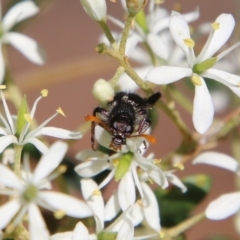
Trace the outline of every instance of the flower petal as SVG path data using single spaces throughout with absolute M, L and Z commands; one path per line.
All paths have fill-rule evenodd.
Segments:
M 85 200 L 89 206 L 92 210 L 95 218 L 96 217 L 97 217 L 96 226 L 96 231 L 97 233 L 101 232 L 104 228 L 104 204 L 103 199 L 101 193 L 98 189 L 98 185 L 91 179 L 82 179 L 81 182 L 81 188 L 83 196 Z M 96 190 L 97 192 L 97 193 L 95 192 Z
M 100 161 L 89 161 L 82 163 L 75 167 L 75 169 L 74 169 L 80 176 L 85 177 L 90 177 L 94 176 L 103 171 L 109 168 L 110 165 L 111 164 L 106 161 L 102 161 L 98 160 Z
M 13 135 L 8 135 L 0 137 L 0 153 L 4 151 L 10 144 L 15 143 L 17 144 L 18 142 L 17 143 L 17 138 Z
M 82 222 L 78 222 L 74 229 L 72 238 L 70 239 L 73 240 L 88 240 L 89 238 L 89 234 L 88 230 Z
M 73 236 L 73 232 L 71 231 L 67 231 L 69 232 L 58 233 L 51 236 L 50 235 L 50 240 L 71 240 L 72 236 Z
M 42 51 L 36 41 L 29 37 L 25 35 L 18 33 L 14 32 L 10 32 L 6 34 L 5 34 L 3 38 L 3 42 L 9 43 L 22 53 L 27 59 L 36 64 L 42 65 L 43 63 L 44 65 L 44 60 L 42 55 Z
M 62 193 L 56 192 L 44 191 L 40 191 L 39 194 L 38 204 L 42 206 L 49 206 L 49 209 L 59 210 L 64 212 L 66 215 L 71 216 L 77 218 L 83 218 L 88 217 L 93 215 L 92 211 L 89 207 L 85 202 L 73 197 Z M 43 202 L 43 204 L 40 203 Z
M 19 210 L 21 206 L 19 199 L 13 199 L 0 207 L 0 229 L 2 229 L 6 227 L 7 225 L 16 214 Z
M 130 171 L 128 171 L 122 178 L 118 187 L 118 198 L 119 204 L 123 212 L 124 211 L 130 206 L 133 205 L 136 199 L 135 185 L 133 179 L 132 175 Z
M 181 189 L 182 193 L 185 193 L 187 190 L 187 188 L 183 183 L 176 175 L 171 172 L 165 172 L 165 174 L 169 182 L 170 182 L 174 185 Z
M 43 127 L 32 136 L 32 137 L 36 137 L 42 135 L 50 136 L 63 139 L 80 139 L 82 137 L 82 133 L 78 132 L 75 132 L 67 130 L 61 128 L 53 127 Z
M 95 151 L 91 149 L 86 149 L 82 151 L 78 153 L 77 152 L 76 159 L 83 161 L 90 161 L 90 159 L 93 160 L 101 161 L 103 160 L 107 161 L 109 157 L 108 155 L 104 153 L 99 151 Z
M 210 152 L 206 152 L 202 153 L 196 157 L 193 161 L 193 164 L 207 164 L 215 166 L 226 169 L 233 172 L 237 172 L 239 169 L 239 163 L 233 158 L 232 157 L 222 153 L 215 152 L 209 151 Z
M 193 107 L 193 123 L 195 128 L 198 132 L 202 134 L 206 132 L 211 125 L 213 120 L 214 114 L 214 109 L 211 97 L 205 82 L 203 78 L 199 77 L 201 80 L 202 85 L 200 86 L 195 86 L 194 109 Z
M 20 191 L 23 189 L 23 186 L 20 180 L 14 172 L 12 171 L 6 166 L 2 164 L 0 164 L 0 184 L 2 184 L 7 187 L 17 189 Z
M 206 213 L 207 218 L 211 219 L 212 220 L 221 220 L 226 218 L 236 213 L 240 208 L 240 192 L 233 192 L 235 193 L 225 194 L 223 195 L 218 198 L 210 203 L 207 208 L 205 213 Z
M 67 144 L 59 141 L 52 144 L 52 145 L 46 155 L 43 155 L 40 160 L 34 171 L 34 176 L 33 174 L 32 182 L 36 184 L 46 177 L 59 165 L 63 158 L 67 150 L 68 146 Z
M 111 221 L 120 211 L 120 206 L 118 200 L 118 194 L 116 191 L 109 199 L 105 206 L 105 209 L 104 214 L 105 212 L 104 219 L 106 221 Z
M 144 192 L 144 196 L 143 203 L 144 204 L 143 209 L 144 215 L 146 219 L 147 224 L 153 229 L 157 232 L 160 232 L 161 227 L 160 224 L 159 210 L 157 201 L 155 196 L 153 192 L 149 186 L 146 183 L 142 182 L 141 184 Z
M 44 240 L 48 240 L 49 238 L 49 232 L 46 225 L 44 220 L 41 214 L 39 209 L 35 203 L 31 203 L 28 208 L 29 227 L 30 234 L 31 238 L 31 240 L 40 240 L 38 239 Z
M 23 141 L 22 145 L 24 145 L 28 143 L 30 143 L 34 145 L 42 154 L 46 154 L 48 151 L 49 150 L 47 146 L 42 142 L 36 138 L 33 138 L 29 137 L 31 138 L 27 138 Z
M 128 216 L 125 216 L 124 220 L 118 232 L 116 240 L 132 240 L 134 235 L 134 228 L 133 224 L 131 220 Z
M 227 72 L 221 70 L 215 69 L 210 69 L 206 71 L 202 74 L 203 77 L 207 77 L 208 78 L 213 79 L 225 85 L 231 89 L 234 93 L 240 97 L 240 86 L 239 88 L 240 82 L 240 76 L 233 74 L 231 74 Z
M 16 24 L 21 21 L 34 15 L 38 13 L 39 9 L 34 3 L 33 1 L 24 1 L 14 5 L 5 15 L 2 20 L 2 27 L 4 32 L 8 31 Z
M 156 84 L 168 84 L 179 80 L 185 77 L 193 75 L 192 74 L 192 70 L 189 68 L 180 67 L 166 66 L 159 66 L 161 67 L 156 67 L 149 71 L 145 79 L 148 81 L 149 81 Z
M 109 148 L 109 146 L 112 140 L 112 136 L 104 129 L 101 127 L 97 125 L 95 128 L 95 138 L 98 143 L 107 148 Z
M 208 39 L 197 59 L 197 63 L 201 62 L 213 56 L 227 41 L 231 35 L 235 25 L 235 21 L 232 15 L 230 14 L 220 14 L 215 21 L 215 23 L 219 24 L 219 29 L 216 30 L 212 29 L 211 31 Z

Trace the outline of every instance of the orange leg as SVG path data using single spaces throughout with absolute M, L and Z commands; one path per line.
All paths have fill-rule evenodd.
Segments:
M 138 134 L 140 135 L 129 136 L 129 138 L 138 137 L 143 137 L 151 143 L 153 144 L 156 143 L 156 138 L 153 137 L 153 136 L 146 134 Z

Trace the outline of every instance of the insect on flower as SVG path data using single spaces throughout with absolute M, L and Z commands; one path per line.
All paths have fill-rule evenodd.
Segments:
M 139 137 L 143 137 L 154 144 L 155 138 L 151 136 L 143 133 L 148 129 L 151 124 L 151 121 L 149 117 L 149 112 L 153 106 L 161 96 L 160 92 L 155 93 L 148 98 L 143 98 L 136 94 L 132 93 L 119 92 L 115 94 L 115 95 L 112 101 L 107 102 L 106 106 L 104 107 L 99 106 L 95 108 L 92 115 L 86 115 L 85 120 L 92 122 L 91 129 L 91 139 L 92 149 L 95 150 L 94 145 L 95 141 L 94 139 L 95 129 L 96 125 L 99 125 L 112 135 L 112 139 L 111 143 L 109 147 L 115 150 L 121 150 L 122 145 L 126 144 L 126 138 Z

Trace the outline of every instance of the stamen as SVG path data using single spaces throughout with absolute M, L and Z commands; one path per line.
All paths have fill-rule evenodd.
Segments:
M 58 210 L 54 212 L 54 215 L 55 219 L 59 219 L 63 218 L 66 214 L 66 212 L 62 210 Z
M 144 207 L 143 204 L 142 200 L 140 199 L 138 200 L 137 201 L 138 205 L 142 207 Z
M 61 174 L 65 173 L 67 170 L 67 166 L 65 165 L 61 165 L 57 168 L 57 172 Z
M 211 25 L 214 30 L 218 30 L 220 27 L 220 23 L 216 22 L 213 22 L 215 23 L 211 23 L 213 24 Z
M 159 232 L 159 237 L 163 239 L 165 237 L 165 233 L 162 231 Z
M 60 107 L 55 111 L 58 113 L 65 117 L 66 117 L 66 116 L 62 109 Z
M 113 158 L 112 163 L 116 168 L 119 163 L 119 159 L 114 159 Z
M 190 38 L 187 38 L 183 40 L 187 47 L 192 48 L 195 46 L 195 42 Z
M 154 184 L 153 180 L 149 177 L 148 180 L 150 184 Z
M 193 75 L 191 78 L 192 81 L 194 85 L 199 86 L 203 85 L 202 84 L 202 82 L 199 76 L 197 75 Z
M 92 195 L 95 196 L 101 196 L 102 195 L 100 190 L 98 189 L 97 189 L 93 191 Z
M 48 95 L 48 90 L 47 89 L 43 89 L 41 92 L 42 97 L 47 97 Z
M 30 115 L 31 114 L 24 114 L 24 118 L 28 123 L 32 123 L 33 121 L 33 120 Z
M 157 164 L 161 162 L 163 160 L 159 159 L 154 159 L 153 162 L 153 164 Z
M 0 90 L 6 89 L 6 85 L 0 85 Z
M 180 170 L 184 170 L 184 165 L 183 164 L 179 162 L 180 163 L 174 163 L 176 164 L 172 165 Z

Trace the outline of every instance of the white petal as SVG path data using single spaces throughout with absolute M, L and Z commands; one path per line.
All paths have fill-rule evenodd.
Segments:
M 103 160 L 107 161 L 108 159 L 108 155 L 104 153 L 99 151 L 95 151 L 91 149 L 86 149 L 82 151 L 78 153 L 77 152 L 76 159 L 83 161 L 90 161 L 90 159 L 102 161 Z
M 45 191 L 41 191 L 40 193 L 39 191 L 39 198 L 38 202 L 41 206 L 41 202 L 42 202 L 51 209 L 63 211 L 66 215 L 71 216 L 77 218 L 83 218 L 88 217 L 93 215 L 92 211 L 86 203 L 71 196 L 62 193 L 56 192 Z
M 100 21 L 105 20 L 107 8 L 105 0 L 80 0 L 81 3 L 84 9 L 88 15 L 96 21 Z
M 131 34 L 128 38 L 126 46 L 125 55 L 129 57 L 131 57 L 132 52 L 136 51 L 135 50 L 136 45 L 143 40 L 142 39 L 138 34 Z
M 149 186 L 145 183 L 143 181 L 142 186 L 142 188 L 144 192 L 144 198 L 143 202 L 144 206 L 143 205 L 143 210 L 146 220 L 147 224 L 153 229 L 157 232 L 160 232 L 161 227 L 160 224 L 159 210 L 157 201 L 155 196 L 153 192 Z
M 165 172 L 165 174 L 169 182 L 170 182 L 177 187 L 180 188 L 183 193 L 185 193 L 187 190 L 187 188 L 183 183 L 176 175 L 171 172 Z
M 69 231 L 67 232 L 59 233 L 55 234 L 50 237 L 50 240 L 71 240 L 73 234 L 72 230 L 71 232 Z
M 165 42 L 163 41 L 161 36 L 151 33 L 150 32 L 147 36 L 147 42 L 151 48 L 154 53 L 155 54 L 159 57 L 165 60 L 167 60 L 169 56 L 169 48 L 168 50 L 169 45 Z
M 189 49 L 185 43 L 184 44 L 184 39 L 188 39 L 191 38 L 188 24 L 187 23 L 183 16 L 180 13 L 173 11 L 170 17 L 169 26 L 170 31 L 174 40 L 178 46 L 182 49 L 186 56 L 187 58 L 189 54 Z
M 109 148 L 109 146 L 112 140 L 112 136 L 104 129 L 101 127 L 97 125 L 95 128 L 95 138 L 98 143 L 107 148 Z
M 200 76 L 202 84 L 201 86 L 195 86 L 194 108 L 193 111 L 193 123 L 195 128 L 198 132 L 202 134 L 204 133 L 208 130 L 212 123 L 214 115 L 214 109 L 211 97 L 205 82 Z
M 99 160 L 95 161 L 89 161 L 82 163 L 75 167 L 75 169 L 74 169 L 80 176 L 85 177 L 90 177 L 94 176 L 103 171 L 109 168 L 110 165 L 111 164 L 106 161 L 102 161 Z
M 91 179 L 82 179 L 81 182 L 81 188 L 83 196 L 85 200 L 92 210 L 95 218 L 95 215 L 99 221 L 96 221 L 96 231 L 97 233 L 102 231 L 104 228 L 104 204 L 103 199 L 101 193 L 95 194 L 94 195 L 94 191 L 99 191 L 98 189 L 98 185 Z
M 140 206 L 138 202 L 137 201 L 133 206 L 129 212 L 131 218 L 134 226 L 137 226 L 143 221 L 144 217 L 142 208 L 144 207 Z
M 225 85 L 231 89 L 234 93 L 240 97 L 240 86 L 239 88 L 240 80 L 240 76 L 233 74 L 231 74 L 227 72 L 221 70 L 215 69 L 210 69 L 206 71 L 202 74 L 203 77 L 207 77 L 208 78 L 213 79 Z
M 20 180 L 14 172 L 12 171 L 7 167 L 2 164 L 0 164 L 0 184 L 2 184 L 7 187 L 17 189 L 20 191 L 23 189 L 23 186 Z
M 145 79 L 148 81 L 149 81 L 156 84 L 168 84 L 179 80 L 185 77 L 193 75 L 192 74 L 192 70 L 189 68 L 180 67 L 166 66 L 159 66 L 161 67 L 156 67 L 149 71 Z
M 123 223 L 120 228 L 118 232 L 116 240 L 132 240 L 134 235 L 134 227 L 132 222 L 130 218 L 126 216 L 125 217 Z
M 105 215 L 104 218 L 105 216 L 104 220 L 106 221 L 109 221 L 113 219 L 120 211 L 120 206 L 118 200 L 118 195 L 116 191 L 110 198 L 106 204 L 105 207 L 105 212 L 104 210 Z
M 15 143 L 17 144 L 17 138 L 13 135 L 6 135 L 8 136 L 4 136 L 0 137 L 0 153 L 4 151 L 10 144 Z
M 209 151 L 211 152 L 206 152 L 202 153 L 196 157 L 193 161 L 193 164 L 197 164 L 200 163 L 207 164 L 215 166 L 226 169 L 233 172 L 237 172 L 239 167 L 239 165 L 237 161 L 233 158 L 232 157 L 222 153 L 215 152 Z
M 41 50 L 39 46 L 36 41 L 29 37 L 25 35 L 18 33 L 14 32 L 10 32 L 6 34 L 5 33 L 3 40 L 4 42 L 9 43 L 22 53 L 26 58 L 36 64 L 42 65 L 44 62 L 44 60 L 41 54 Z
M 28 208 L 29 227 L 30 234 L 31 238 L 31 240 L 40 240 L 38 239 L 44 240 L 48 240 L 49 238 L 49 233 L 44 220 L 41 214 L 39 209 L 36 204 L 32 203 L 31 203 Z
M 19 210 L 21 206 L 19 199 L 13 199 L 0 207 L 0 229 L 2 229 L 6 227 L 7 225 L 13 218 Z
M 130 206 L 133 205 L 136 199 L 135 185 L 133 179 L 132 175 L 130 171 L 128 171 L 122 178 L 118 187 L 118 198 L 120 206 L 123 212 L 124 211 Z
M 82 222 L 78 222 L 74 230 L 71 240 L 88 240 L 89 238 L 89 234 L 88 230 Z
M 232 15 L 230 14 L 222 14 L 218 16 L 218 17 L 215 21 L 215 23 L 218 23 L 220 28 L 218 30 L 214 30 L 212 29 L 208 39 L 206 43 L 198 57 L 197 60 L 198 63 L 203 61 L 213 56 L 227 41 L 231 35 L 235 25 L 235 21 Z
M 5 32 L 9 30 L 17 23 L 38 13 L 39 9 L 32 1 L 24 1 L 14 5 L 5 15 L 2 20 L 2 25 L 3 29 Z
M 212 220 L 221 220 L 226 218 L 236 213 L 240 208 L 240 192 L 233 192 L 235 193 L 225 194 L 223 195 L 218 198 L 210 203 L 207 208 L 205 213 L 206 213 L 207 218 L 211 219 Z
M 52 145 L 46 155 L 43 155 L 40 160 L 34 171 L 34 174 L 32 179 L 33 183 L 37 184 L 38 183 L 43 179 L 48 176 L 51 172 L 56 169 L 62 160 L 67 150 L 68 146 L 67 144 L 59 141 L 52 144 Z
M 28 143 L 30 143 L 34 145 L 42 154 L 46 154 L 48 151 L 49 150 L 47 146 L 42 142 L 36 138 L 33 138 L 29 137 L 31 138 L 26 138 L 23 142 L 22 144 L 24 145 Z
M 43 127 L 32 136 L 32 137 L 36 137 L 42 135 L 50 136 L 63 139 L 80 139 L 82 136 L 83 135 L 79 132 L 75 132 L 67 130 L 61 128 L 51 127 Z

